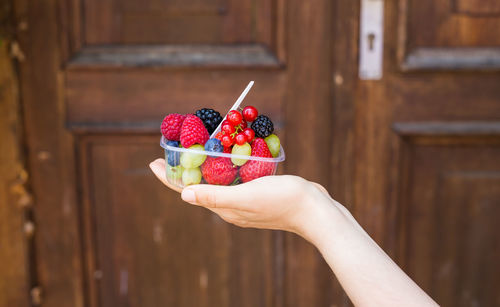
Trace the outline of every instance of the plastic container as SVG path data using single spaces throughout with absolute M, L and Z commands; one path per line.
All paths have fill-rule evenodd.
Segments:
M 191 184 L 203 183 L 225 185 L 234 185 L 253 180 L 259 177 L 276 174 L 278 163 L 285 160 L 285 153 L 282 146 L 278 157 L 274 158 L 255 157 L 242 155 L 235 155 L 227 153 L 212 152 L 174 147 L 166 144 L 166 139 L 162 136 L 160 144 L 165 152 L 166 178 L 168 182 L 177 187 L 182 188 Z M 220 159 L 222 158 L 228 159 L 225 164 L 229 165 L 229 161 L 233 161 L 233 159 L 240 159 L 240 165 L 243 160 L 248 160 L 241 166 L 236 166 L 231 162 L 232 166 L 227 167 L 225 172 L 216 171 L 215 174 L 208 174 L 208 164 L 213 163 L 213 159 Z M 204 176 L 202 170 L 204 170 L 206 176 Z

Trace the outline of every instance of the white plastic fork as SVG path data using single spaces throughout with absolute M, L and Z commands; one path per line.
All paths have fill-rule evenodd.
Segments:
M 228 113 L 232 110 L 237 110 L 240 105 L 249 91 L 252 87 L 254 83 L 254 81 L 250 81 L 248 85 L 247 86 L 233 105 L 226 114 L 221 122 L 211 135 L 210 138 L 212 138 L 220 131 L 222 123 L 226 118 Z

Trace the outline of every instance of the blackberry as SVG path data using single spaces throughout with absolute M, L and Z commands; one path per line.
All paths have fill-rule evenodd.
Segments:
M 222 117 L 219 112 L 216 111 L 212 109 L 204 108 L 203 109 L 197 110 L 195 113 L 196 116 L 201 119 L 203 123 L 209 134 L 212 134 L 220 123 L 221 123 L 222 119 Z
M 274 126 L 272 122 L 267 116 L 263 115 L 259 115 L 253 122 L 250 127 L 254 130 L 256 138 L 257 137 L 264 138 L 268 136 L 273 133 L 274 129 Z

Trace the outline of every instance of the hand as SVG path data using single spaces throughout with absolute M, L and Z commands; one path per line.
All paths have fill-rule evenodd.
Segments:
M 241 227 L 247 227 L 284 230 L 294 232 L 304 237 L 310 225 L 316 223 L 316 217 L 321 216 L 324 209 L 331 206 L 331 199 L 325 189 L 320 185 L 296 176 L 268 176 L 259 178 L 250 182 L 234 186 L 200 185 L 188 186 L 182 190 L 169 184 L 165 178 L 165 160 L 158 159 L 150 164 L 151 169 L 164 184 L 172 189 L 182 193 L 182 199 L 189 203 L 207 208 L 217 214 L 226 221 Z
M 169 184 L 165 178 L 165 160 L 159 159 L 149 165 L 157 177 L 167 186 L 182 193 L 182 199 L 192 204 L 205 207 L 219 215 L 223 219 L 238 226 L 282 230 L 294 232 L 308 240 L 318 248 L 353 302 L 357 306 L 402 306 L 438 306 L 435 302 L 412 281 L 382 250 L 359 225 L 345 207 L 333 200 L 322 186 L 295 176 L 268 176 L 259 178 L 250 182 L 234 186 L 199 185 L 189 186 L 181 190 Z

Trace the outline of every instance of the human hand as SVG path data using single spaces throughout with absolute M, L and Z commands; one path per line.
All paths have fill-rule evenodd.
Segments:
M 169 184 L 165 178 L 165 160 L 157 159 L 149 165 L 155 174 L 166 186 L 182 193 L 182 199 L 189 203 L 207 208 L 217 214 L 226 221 L 242 227 L 284 230 L 294 232 L 308 240 L 318 248 L 353 302 L 357 306 L 370 306 L 374 305 L 393 306 L 407 305 L 416 306 L 438 306 L 435 302 L 427 295 L 395 264 L 358 224 L 346 208 L 331 198 L 323 187 L 317 184 L 296 176 L 268 176 L 235 186 L 197 185 L 189 186 L 183 189 L 179 189 Z
M 323 214 L 325 209 L 332 207 L 332 200 L 324 188 L 317 184 L 296 176 L 268 176 L 259 178 L 250 182 L 234 186 L 222 186 L 201 184 L 191 186 L 181 189 L 171 185 L 165 178 L 165 159 L 157 159 L 149 165 L 155 174 L 167 187 L 182 193 L 182 199 L 189 203 L 204 207 L 214 212 L 227 222 L 243 227 L 284 230 L 294 232 L 305 237 L 311 225 L 317 222 L 317 218 Z

